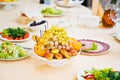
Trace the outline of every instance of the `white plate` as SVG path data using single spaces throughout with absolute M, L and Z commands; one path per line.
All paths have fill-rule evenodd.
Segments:
M 58 0 L 54 3 L 56 3 L 56 5 L 63 7 L 69 8 L 74 7 L 76 6 L 76 2 L 71 0 L 69 1 L 68 5 L 65 5 L 65 1 L 63 0 Z
M 86 55 L 93 56 L 94 55 L 95 56 L 104 54 L 108 52 L 109 52 L 110 48 L 110 45 L 104 42 L 99 41 L 95 40 L 85 39 L 80 39 L 82 40 L 77 40 L 84 44 L 92 45 L 90 44 L 94 42 L 97 44 L 98 49 L 96 50 L 91 50 L 87 52 L 83 52 L 81 49 L 81 54 Z
M 26 49 L 27 51 L 27 55 L 23 57 L 16 58 L 12 59 L 0 59 L 2 61 L 11 61 L 24 59 L 31 55 L 31 50 Z
M 85 74 L 84 73 L 84 71 L 79 71 L 77 74 L 77 80 L 85 80 L 81 75 Z
M 29 32 L 29 37 L 25 39 L 19 40 L 10 40 L 6 38 L 3 38 L 0 34 L 0 39 L 4 41 L 8 41 L 15 42 L 20 42 L 29 41 L 27 40 L 31 39 L 31 34 Z
M 44 17 L 59 17 L 63 16 L 63 14 L 59 15 L 55 15 L 47 14 L 43 14 Z
M 15 2 L 0 2 L 1 5 L 4 5 L 3 9 L 4 9 L 8 10 L 13 8 L 13 5 L 18 3 L 18 1 L 13 1 Z
M 6 5 L 7 4 L 15 4 L 19 1 L 14 1 L 16 2 L 0 2 L 0 4 Z

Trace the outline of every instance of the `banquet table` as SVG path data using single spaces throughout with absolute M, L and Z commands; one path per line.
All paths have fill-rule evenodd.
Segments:
M 22 10 L 26 8 L 33 10 L 32 11 L 36 10 L 40 11 L 43 8 L 49 6 L 55 6 L 61 9 L 67 13 L 63 16 L 59 17 L 53 17 L 55 18 L 49 17 L 38 17 L 41 19 L 47 20 L 49 25 L 49 27 L 54 24 L 55 24 L 61 20 L 67 21 L 68 23 L 69 24 L 65 27 L 67 31 L 69 36 L 78 39 L 89 39 L 101 41 L 106 43 L 110 45 L 110 50 L 106 54 L 97 56 L 78 55 L 75 59 L 68 64 L 64 66 L 60 67 L 53 67 L 46 64 L 44 64 L 44 62 L 37 58 L 33 55 L 34 51 L 31 51 L 31 55 L 30 56 L 26 58 L 21 60 L 7 61 L 0 61 L 0 80 L 77 80 L 77 74 L 79 71 L 84 72 L 82 71 L 86 69 L 97 68 L 109 68 L 111 67 L 115 69 L 116 70 L 120 70 L 120 61 L 119 63 L 120 57 L 120 41 L 115 38 L 110 34 L 113 30 L 112 28 L 108 28 L 100 27 L 100 26 L 96 28 L 88 28 L 79 24 L 80 23 L 77 19 L 74 14 L 77 13 L 78 9 L 76 7 L 68 8 L 60 7 L 55 5 L 53 0 L 52 2 L 51 0 L 51 5 L 40 4 L 39 1 L 35 0 L 19 0 L 19 2 L 15 4 L 13 9 L 9 10 L 2 9 L 2 6 L 0 6 L 0 29 L 7 28 L 5 27 L 15 26 L 26 27 L 26 25 L 21 24 L 17 22 L 18 17 L 17 14 L 20 10 Z M 81 5 L 79 8 L 79 13 L 80 15 L 87 14 L 87 15 L 92 13 L 92 10 L 85 7 Z M 30 40 L 23 42 L 17 44 L 19 44 L 26 47 L 34 48 L 35 43 L 31 38 Z M 39 34 L 39 32 L 31 32 L 31 34 Z M 3 41 L 1 40 L 0 40 L 1 43 Z

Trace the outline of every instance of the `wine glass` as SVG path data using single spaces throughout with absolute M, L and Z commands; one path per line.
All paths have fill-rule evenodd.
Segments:
M 77 14 L 76 15 L 78 19 L 79 17 L 79 11 L 80 5 L 85 1 L 83 0 L 75 0 L 75 2 L 77 9 Z
M 113 36 L 115 36 L 116 32 L 119 32 L 116 30 L 118 30 L 117 26 L 118 27 L 116 24 L 120 23 L 120 1 L 118 0 L 116 4 L 112 9 L 111 7 L 110 16 L 112 20 L 115 24 L 113 28 L 114 28 Z

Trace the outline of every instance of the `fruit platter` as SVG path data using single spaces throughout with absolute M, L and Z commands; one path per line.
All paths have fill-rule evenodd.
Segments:
M 29 56 L 30 54 L 31 53 L 27 51 L 29 50 L 23 48 L 20 46 L 18 46 L 9 41 L 5 41 L 1 43 L 0 44 L 0 60 L 17 60 L 25 58 Z
M 82 74 L 80 70 L 80 72 L 78 72 L 77 76 L 78 80 L 119 80 L 120 78 L 120 72 L 119 71 L 115 71 L 113 68 L 109 68 L 99 69 L 93 68 L 89 70 L 84 70 Z
M 52 26 L 51 28 L 43 32 L 45 33 L 41 36 L 33 35 L 32 38 L 36 43 L 34 47 L 34 51 L 36 56 L 40 59 L 45 61 L 46 62 L 50 65 L 55 66 L 63 66 L 68 63 L 70 59 L 71 59 L 79 54 L 82 47 L 82 44 L 74 38 L 69 37 L 67 34 L 66 30 L 62 27 Z
M 49 17 L 58 17 L 63 16 L 63 11 L 55 7 L 47 7 L 43 9 L 42 8 L 41 13 L 44 15 L 42 16 Z
M 5 42 L 5 40 L 15 42 L 19 42 L 26 41 L 30 39 L 30 33 L 25 30 L 24 28 L 16 27 L 10 27 L 3 29 L 0 33 L 0 39 L 4 40 Z

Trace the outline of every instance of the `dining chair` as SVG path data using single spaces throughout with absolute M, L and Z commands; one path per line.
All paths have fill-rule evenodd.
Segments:
M 103 15 L 104 14 L 104 10 L 102 5 L 100 1 L 101 0 L 92 0 L 92 14 L 100 17 L 101 20 Z

